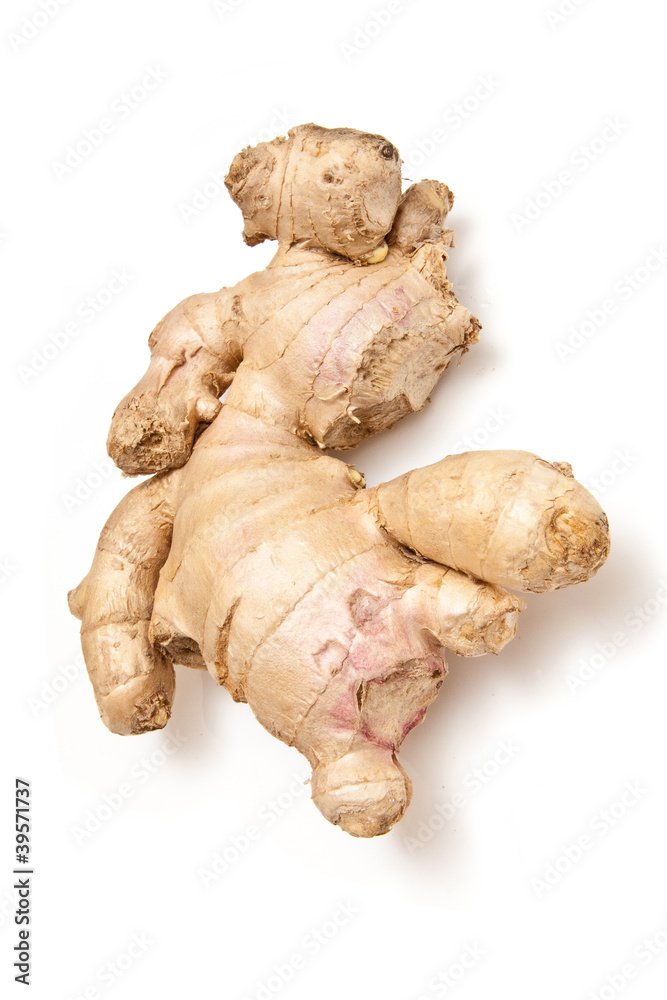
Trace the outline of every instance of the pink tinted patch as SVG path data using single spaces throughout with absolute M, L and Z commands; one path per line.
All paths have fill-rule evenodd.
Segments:
M 414 306 L 412 307 L 394 324 L 401 329 L 409 329 L 415 322 L 415 315 L 417 311 Z
M 367 740 L 382 748 L 393 752 L 396 748 L 392 742 L 388 740 L 384 740 L 369 730 L 366 726 L 362 726 L 361 733 Z
M 390 290 L 381 290 L 376 297 L 376 301 L 380 304 L 389 319 L 393 322 L 397 322 L 416 304 L 417 300 L 407 293 L 402 285 Z
M 425 716 L 428 707 L 422 707 L 409 722 L 404 725 L 402 738 L 404 739 L 411 730 L 413 728 L 421 722 Z
M 388 325 L 387 320 L 394 324 L 399 323 L 420 300 L 408 292 L 403 284 L 395 286 L 390 285 L 378 291 L 374 297 L 361 305 L 358 311 L 340 330 L 331 344 L 322 360 L 314 387 L 320 398 L 325 398 L 327 384 L 343 387 L 348 384 L 362 355 L 379 332 Z
M 331 712 L 331 718 L 340 729 L 346 731 L 356 729 L 358 722 L 358 711 L 356 699 L 356 686 L 351 685 L 342 691 L 334 703 Z
M 364 624 L 357 633 L 351 647 L 346 668 L 360 679 L 379 679 L 391 673 L 397 664 L 410 659 L 420 660 L 429 655 L 431 648 L 431 643 L 421 626 L 407 615 L 401 601 L 395 600 L 385 607 L 379 615 Z

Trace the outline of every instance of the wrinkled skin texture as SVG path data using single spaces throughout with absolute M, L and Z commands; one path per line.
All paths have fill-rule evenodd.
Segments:
M 82 619 L 83 650 L 102 719 L 113 732 L 129 734 L 160 728 L 168 721 L 174 690 L 174 663 L 207 670 L 275 736 L 298 749 L 313 765 L 312 798 L 325 817 L 357 837 L 387 833 L 409 804 L 411 785 L 396 756 L 406 734 L 422 720 L 446 673 L 445 648 L 469 657 L 499 651 L 515 633 L 520 600 L 507 590 L 544 591 L 587 580 L 608 552 L 607 519 L 594 498 L 572 478 L 571 469 L 520 451 L 479 452 L 453 456 L 369 490 L 358 472 L 324 450 L 346 449 L 423 406 L 444 368 L 477 340 L 479 322 L 454 298 L 444 263 L 454 234 L 443 225 L 454 200 L 446 185 L 424 180 L 402 194 L 397 150 L 382 136 L 309 125 L 237 155 L 229 172 L 227 187 L 244 214 L 246 242 L 278 239 L 278 252 L 267 269 L 218 292 L 193 296 L 176 306 L 152 332 L 149 370 L 114 413 L 108 444 L 111 456 L 127 474 L 156 473 L 125 497 L 104 528 L 90 573 L 70 596 L 71 610 Z M 231 385 L 224 405 L 218 396 Z

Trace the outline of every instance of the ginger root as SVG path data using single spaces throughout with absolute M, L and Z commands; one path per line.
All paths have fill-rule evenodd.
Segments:
M 544 591 L 587 580 L 605 560 L 609 547 L 607 519 L 594 498 L 572 478 L 571 468 L 518 450 L 460 454 L 366 490 L 362 475 L 324 450 L 347 449 L 424 405 L 443 370 L 477 341 L 479 323 L 454 295 L 444 267 L 454 234 L 444 224 L 454 198 L 444 183 L 423 180 L 401 195 L 400 158 L 383 136 L 307 125 L 235 156 L 226 183 L 243 214 L 246 243 L 276 238 L 279 250 L 267 268 L 232 287 L 194 296 L 177 305 L 151 333 L 149 370 L 113 413 L 108 452 L 127 474 L 157 473 L 125 497 L 104 527 L 90 573 L 70 595 L 71 612 L 81 618 L 84 655 L 102 719 L 116 734 L 142 733 L 167 724 L 174 691 L 174 663 L 204 669 L 238 701 L 245 701 L 268 731 L 306 756 L 313 768 L 312 797 L 325 817 L 356 837 L 383 834 L 403 815 L 412 786 L 396 757 L 407 732 L 422 721 L 446 674 L 445 648 L 467 657 L 499 652 L 515 633 L 521 600 L 506 590 Z

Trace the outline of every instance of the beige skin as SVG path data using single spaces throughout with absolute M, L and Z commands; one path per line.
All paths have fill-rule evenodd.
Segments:
M 232 164 L 227 186 L 244 213 L 246 241 L 278 238 L 279 252 L 266 270 L 217 293 L 194 296 L 173 309 L 151 335 L 149 371 L 113 414 L 109 452 L 128 474 L 159 472 L 124 498 L 102 533 L 91 572 L 69 598 L 73 612 L 81 617 L 84 653 L 103 721 L 116 733 L 134 733 L 162 727 L 168 720 L 174 687 L 173 662 L 206 669 L 271 732 L 306 755 L 313 768 L 312 799 L 327 818 L 355 836 L 384 834 L 399 819 L 410 801 L 410 782 L 396 759 L 403 738 L 421 720 L 446 675 L 445 647 L 469 657 L 498 651 L 515 633 L 520 600 L 503 589 L 546 590 L 581 581 L 594 574 L 608 552 L 607 520 L 593 497 L 571 477 L 571 471 L 523 452 L 483 452 L 453 457 L 368 491 L 360 474 L 323 450 L 349 447 L 423 405 L 443 369 L 477 339 L 478 323 L 453 295 L 443 265 L 453 234 L 443 226 L 453 198 L 437 181 L 413 185 L 401 199 L 399 157 L 384 137 L 301 125 L 286 138 L 245 151 Z M 217 396 L 232 383 L 224 406 Z

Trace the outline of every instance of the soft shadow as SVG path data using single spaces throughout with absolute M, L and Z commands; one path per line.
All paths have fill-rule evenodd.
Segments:
M 225 716 L 229 699 L 225 691 L 216 685 L 208 671 L 176 665 L 176 688 L 169 728 L 175 728 L 188 739 L 178 754 L 181 758 L 189 757 L 196 758 L 200 767 L 203 759 L 210 757 L 219 758 L 221 751 L 228 740 L 229 727 L 224 725 L 221 716 Z

